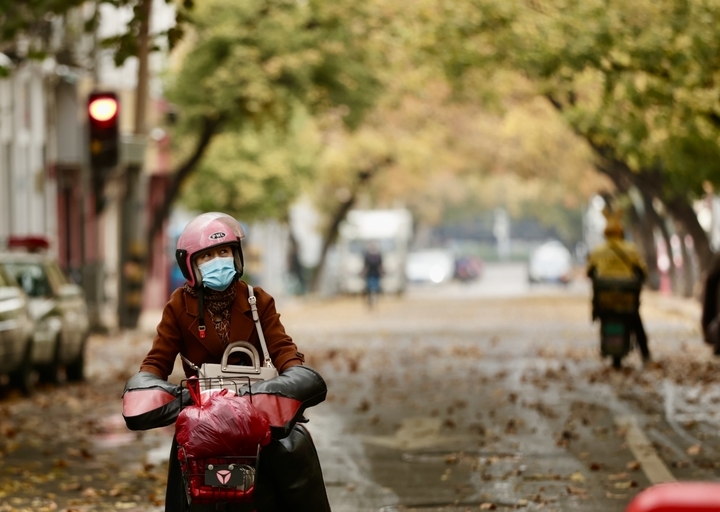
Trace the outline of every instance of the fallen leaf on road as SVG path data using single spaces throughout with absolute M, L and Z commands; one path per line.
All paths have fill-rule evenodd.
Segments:
M 572 486 L 568 485 L 566 488 L 568 493 L 571 495 L 581 497 L 588 497 L 588 492 L 586 489 Z
M 89 487 L 84 490 L 83 490 L 81 494 L 83 497 L 87 497 L 92 498 L 99 496 L 97 492 L 94 488 L 90 487 Z
M 569 480 L 574 482 L 581 483 L 586 481 L 585 477 L 579 472 L 574 472 L 569 476 Z
M 70 482 L 68 483 L 61 483 L 59 487 L 61 491 L 74 491 L 81 490 L 82 488 L 82 484 L 78 482 Z
M 560 475 L 552 474 L 543 474 L 535 473 L 537 474 L 533 474 L 524 476 L 524 480 L 559 480 L 561 479 Z
M 700 453 L 701 449 L 701 445 L 691 445 L 693 446 L 688 447 L 686 451 L 687 454 L 692 456 L 697 455 Z
M 627 495 L 625 494 L 617 494 L 606 491 L 606 497 L 612 499 L 626 499 Z
M 494 510 L 497 508 L 495 504 L 493 503 L 482 503 L 480 506 L 480 510 Z
M 622 472 L 620 473 L 612 474 L 608 475 L 608 479 L 612 481 L 625 479 L 628 476 L 626 472 Z
M 369 410 L 371 405 L 369 401 L 365 399 L 363 399 L 356 409 L 357 412 L 366 412 Z
M 618 489 L 628 489 L 632 487 L 637 487 L 637 483 L 631 480 L 629 481 L 615 482 L 614 487 Z
M 631 461 L 626 464 L 626 467 L 628 470 L 635 471 L 639 469 L 641 465 L 640 462 L 636 461 Z
M 458 455 L 453 453 L 446 456 L 444 460 L 446 464 L 456 464 L 460 461 Z

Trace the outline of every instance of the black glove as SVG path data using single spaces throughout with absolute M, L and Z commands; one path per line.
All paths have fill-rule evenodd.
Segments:
M 253 394 L 253 404 L 268 415 L 273 438 L 280 439 L 288 436 L 297 422 L 307 421 L 303 416 L 305 409 L 319 404 L 325 400 L 327 395 L 327 387 L 325 382 L 318 372 L 308 367 L 297 365 L 289 368 L 277 377 L 252 384 L 250 389 L 244 388 L 241 395 Z
M 162 427 L 174 423 L 181 409 L 193 403 L 188 390 L 178 385 L 172 384 L 149 372 L 139 372 L 131 377 L 126 384 L 123 394 L 123 414 L 127 427 L 131 430 L 145 430 Z

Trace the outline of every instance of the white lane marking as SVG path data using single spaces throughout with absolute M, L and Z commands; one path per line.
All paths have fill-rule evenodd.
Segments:
M 675 393 L 675 388 L 669 380 L 665 379 L 663 383 L 664 407 L 665 416 L 667 422 L 676 433 L 679 436 L 691 445 L 702 444 L 701 441 L 689 434 L 678 425 L 674 409 Z
M 626 430 L 626 440 L 629 447 L 635 457 L 640 464 L 643 471 L 651 484 L 656 484 L 666 482 L 675 482 L 675 478 L 660 458 L 652 445 L 638 425 L 635 416 L 623 416 L 615 418 L 615 424 Z

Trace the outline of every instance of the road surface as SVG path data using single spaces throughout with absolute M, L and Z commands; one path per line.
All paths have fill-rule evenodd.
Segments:
M 635 494 L 654 483 L 671 480 L 716 480 L 718 473 L 720 389 L 717 363 L 699 335 L 699 306 L 694 301 L 644 293 L 642 309 L 654 362 L 643 370 L 638 354 L 633 352 L 620 372 L 598 356 L 598 327 L 590 322 L 589 288 L 583 278 L 566 286 L 528 285 L 523 265 L 488 265 L 481 282 L 414 287 L 402 297 L 383 297 L 372 311 L 358 297 L 278 301 L 284 324 L 307 357 L 307 363 L 321 372 L 329 385 L 328 401 L 307 412 L 323 467 L 334 512 L 508 510 L 520 507 L 530 510 L 622 511 Z M 0 404 L 0 512 L 29 510 L 94 511 L 114 510 L 161 511 L 171 427 L 144 433 L 128 432 L 119 413 L 122 385 L 136 369 L 151 341 L 151 333 L 136 331 L 91 338 L 88 383 L 45 388 L 31 400 L 7 392 Z

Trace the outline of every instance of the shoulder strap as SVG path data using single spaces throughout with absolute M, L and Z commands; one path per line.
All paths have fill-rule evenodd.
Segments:
M 197 372 L 201 369 L 197 366 L 191 361 L 183 355 L 182 356 L 182 353 L 179 354 L 182 360 L 194 370 Z
M 275 368 L 270 358 L 264 335 L 259 318 L 257 306 L 257 300 L 254 295 L 254 291 L 252 286 L 248 284 L 248 301 L 250 305 L 254 322 L 255 322 L 264 358 L 264 366 L 271 368 Z
M 628 257 L 621 249 L 611 242 L 608 245 L 612 251 L 620 257 L 624 263 L 628 266 L 631 271 L 635 271 L 635 265 L 632 264 Z

